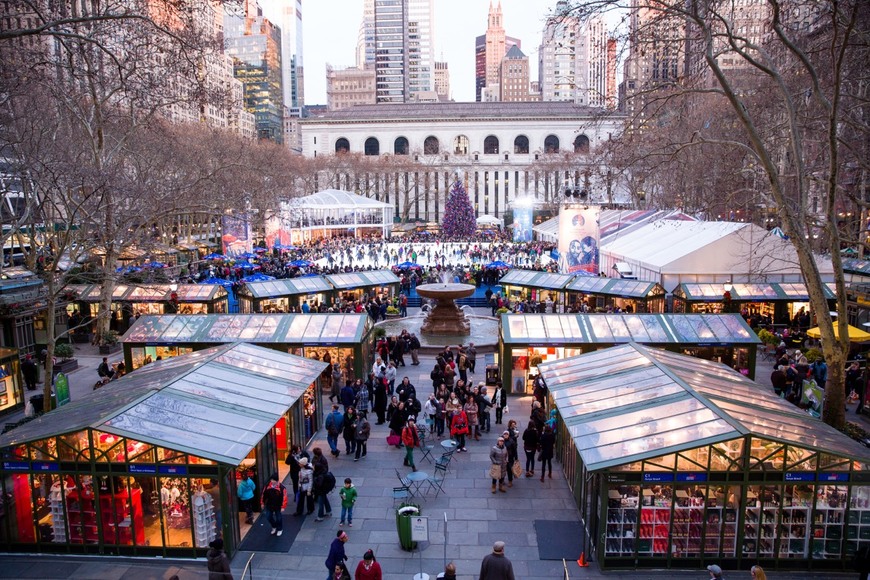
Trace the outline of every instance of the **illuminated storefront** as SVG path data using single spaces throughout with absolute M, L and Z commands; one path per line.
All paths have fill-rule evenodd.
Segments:
M 373 270 L 323 276 L 334 288 L 334 302 L 346 301 L 351 302 L 361 299 L 366 294 L 370 297 L 379 296 L 383 299 L 391 299 L 398 294 L 400 281 L 396 274 L 389 270 Z
M 748 316 L 756 315 L 769 318 L 775 325 L 790 325 L 796 314 L 802 309 L 810 311 L 809 295 L 804 283 L 737 283 L 725 285 L 721 284 L 693 284 L 680 284 L 674 291 L 674 311 L 695 313 L 706 312 L 721 312 L 726 309 L 724 301 L 726 290 L 730 298 L 730 309 L 739 312 L 745 311 Z M 834 309 L 836 299 L 833 284 L 825 284 L 823 290 L 831 308 Z
M 710 315 L 662 314 L 503 314 L 500 323 L 500 346 L 503 384 L 514 393 L 531 393 L 532 377 L 536 376 L 538 365 L 619 344 L 637 342 L 706 359 L 722 362 L 750 377 L 755 377 L 755 353 L 760 340 L 739 314 Z
M 537 303 L 545 303 L 552 300 L 554 307 L 554 312 L 565 312 L 566 300 L 564 290 L 566 285 L 575 278 L 575 275 L 554 273 L 531 270 L 514 269 L 505 274 L 498 282 L 502 287 L 503 296 L 507 297 L 511 302 L 530 300 Z
M 329 303 L 328 298 L 334 288 L 321 276 L 304 277 L 247 283 L 239 289 L 237 293 L 240 313 L 285 313 L 290 312 L 291 308 L 298 312 L 302 307 L 303 303 L 307 302 L 312 311 L 316 312 L 319 305 Z
M 304 397 L 324 369 L 322 363 L 243 343 L 207 349 L 149 366 L 113 382 L 111 389 L 97 391 L 0 436 L 3 509 L 0 513 L 0 545 L 5 551 L 142 556 L 204 556 L 210 541 L 222 536 L 228 554 L 233 554 L 250 526 L 244 523 L 245 512 L 239 513 L 236 485 L 240 470 L 251 470 L 260 490 L 285 456 L 278 451 L 277 436 L 288 422 L 301 420 Z
M 594 556 L 603 568 L 665 568 L 702 569 L 713 562 L 726 569 L 747 569 L 756 563 L 768 570 L 851 570 L 856 553 L 870 544 L 870 450 L 776 396 L 771 390 L 718 363 L 631 343 L 541 365 L 541 372 L 549 388 L 550 402 L 559 411 L 558 453 L 588 536 L 582 539 L 586 554 Z
M 23 407 L 25 400 L 23 378 L 19 371 L 20 367 L 20 361 L 18 351 L 15 349 L 0 347 L 0 416 L 19 408 Z
M 568 294 L 568 306 L 574 311 L 581 311 L 581 303 L 585 303 L 588 312 L 612 310 L 619 308 L 620 311 L 630 313 L 663 313 L 665 309 L 666 290 L 659 283 L 618 278 L 590 277 L 577 277 L 567 285 L 565 290 Z

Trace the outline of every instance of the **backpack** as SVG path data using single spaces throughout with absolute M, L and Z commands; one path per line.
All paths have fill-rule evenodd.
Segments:
M 336 483 L 336 479 L 333 474 L 329 470 L 323 475 L 323 480 L 322 487 L 323 493 L 328 493 L 332 491 L 335 487 Z

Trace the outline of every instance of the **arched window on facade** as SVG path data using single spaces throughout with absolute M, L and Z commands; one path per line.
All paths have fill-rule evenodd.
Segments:
M 349 142 L 346 138 L 338 138 L 335 143 L 335 153 L 346 153 L 350 151 Z
M 550 154 L 559 152 L 559 140 L 557 136 L 553 135 L 548 135 L 545 139 L 544 144 L 544 148 L 546 153 Z
M 434 136 L 430 136 L 425 139 L 424 144 L 424 154 L 429 155 L 434 155 L 440 153 L 440 144 L 438 139 Z
M 586 135 L 582 134 L 576 137 L 574 141 L 574 152 L 582 154 L 588 154 L 590 150 L 590 143 L 589 139 Z
M 515 138 L 514 143 L 514 154 L 529 154 L 529 141 L 527 137 L 523 135 L 520 135 Z
M 469 142 L 468 138 L 464 135 L 458 135 L 454 140 L 454 154 L 459 155 L 467 155 L 469 151 Z
M 399 155 L 408 155 L 409 151 L 409 145 L 408 140 L 404 137 L 397 137 L 394 142 L 394 154 Z
M 364 152 L 366 156 L 377 156 L 380 154 L 379 143 L 378 139 L 371 137 L 365 140 Z
M 490 135 L 485 138 L 484 143 L 484 154 L 499 154 L 499 141 L 497 137 Z

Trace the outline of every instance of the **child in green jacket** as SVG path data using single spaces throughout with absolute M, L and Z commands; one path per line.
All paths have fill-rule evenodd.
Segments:
M 349 527 L 352 527 L 353 509 L 357 496 L 357 489 L 353 486 L 351 478 L 346 478 L 344 481 L 344 487 L 338 492 L 341 499 L 341 514 L 339 526 L 342 527 L 346 520 Z

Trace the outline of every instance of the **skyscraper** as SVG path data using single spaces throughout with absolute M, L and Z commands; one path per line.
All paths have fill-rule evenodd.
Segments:
M 513 45 L 521 49 L 521 40 L 506 36 L 503 24 L 503 16 L 501 6 L 501 0 L 499 0 L 495 7 L 490 0 L 487 29 L 484 35 L 476 37 L 475 48 L 475 79 L 476 101 L 482 101 L 482 88 L 489 86 L 496 90 L 499 85 L 499 74 L 502 61 L 508 51 Z
M 549 19 L 544 30 L 539 55 L 539 77 L 543 101 L 567 101 L 595 107 L 605 107 L 607 95 L 607 35 L 603 18 L 595 16 L 582 20 L 574 16 L 556 16 Z M 556 9 L 557 15 L 567 8 L 567 2 L 560 0 Z
M 302 22 L 302 0 L 260 0 L 265 16 L 280 27 L 281 33 L 281 52 L 283 93 L 284 105 L 289 109 L 300 109 L 304 104 L 304 79 Z
M 434 90 L 434 0 L 365 0 L 356 53 L 357 68 L 375 67 L 376 75 L 377 103 L 406 102 L 415 94 Z
M 225 4 L 224 38 L 227 55 L 232 58 L 234 76 L 243 82 L 245 108 L 254 114 L 258 138 L 269 139 L 277 143 L 283 143 L 283 101 L 281 55 L 281 33 L 279 28 L 263 16 L 262 10 L 255 0 L 246 0 L 241 9 Z
M 441 101 L 446 101 L 450 100 L 450 77 L 448 63 L 445 61 L 435 61 L 435 73 L 434 77 L 435 85 L 435 91 Z
M 539 99 L 537 95 L 531 96 L 529 82 L 529 59 L 515 44 L 508 51 L 502 61 L 499 74 L 499 100 L 505 102 L 525 102 Z

